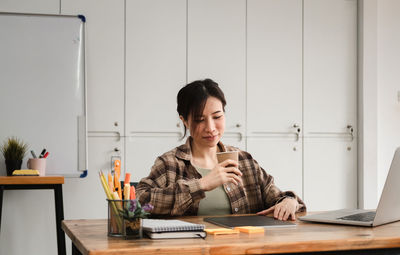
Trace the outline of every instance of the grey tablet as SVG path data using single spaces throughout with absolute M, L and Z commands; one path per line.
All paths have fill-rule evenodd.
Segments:
M 292 227 L 297 225 L 292 222 L 286 221 L 282 221 L 266 216 L 252 215 L 247 216 L 232 216 L 212 217 L 208 217 L 204 218 L 204 221 L 221 226 L 229 228 L 237 227 L 242 226 L 249 226 L 272 227 Z

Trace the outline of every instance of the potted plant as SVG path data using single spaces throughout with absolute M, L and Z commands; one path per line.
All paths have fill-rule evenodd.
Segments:
M 3 144 L 0 149 L 4 157 L 6 166 L 7 174 L 9 176 L 11 176 L 13 171 L 17 169 L 21 169 L 22 162 L 28 148 L 28 145 L 22 141 L 15 137 L 9 137 Z
M 126 239 L 135 239 L 142 238 L 143 235 L 142 230 L 142 219 L 147 218 L 154 206 L 147 204 L 142 207 L 140 203 L 137 199 L 133 200 L 123 200 L 123 208 L 120 212 L 120 214 L 124 220 L 123 227 L 124 225 L 123 231 L 124 231 L 123 235 L 124 235 Z

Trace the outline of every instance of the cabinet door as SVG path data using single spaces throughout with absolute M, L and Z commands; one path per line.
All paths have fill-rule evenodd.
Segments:
M 59 14 L 60 10 L 60 6 L 61 0 L 10 0 L 8 1 L 0 1 L 0 12 L 7 12 L 28 13 L 51 14 Z
M 347 138 L 309 138 L 304 140 L 304 200 L 309 211 L 319 211 L 340 209 L 347 208 L 357 208 L 357 157 L 356 140 L 351 141 Z
M 295 191 L 297 195 L 302 196 L 302 144 L 301 139 L 302 117 L 302 1 L 298 0 L 294 1 L 290 0 L 278 1 L 249 0 L 247 8 L 247 108 L 247 149 L 267 172 L 274 177 L 276 185 L 282 190 L 290 190 Z
M 247 146 L 248 150 L 266 172 L 274 177 L 275 184 L 283 191 L 294 191 L 297 195 L 301 197 L 303 196 L 302 187 L 303 183 L 302 162 L 302 145 L 301 141 L 292 140 L 292 137 L 261 137 L 257 138 L 247 138 Z
M 246 139 L 241 132 L 225 132 L 223 137 L 221 140 L 221 141 L 224 145 L 228 145 L 236 147 L 242 150 L 246 150 Z
M 62 14 L 83 14 L 87 17 L 86 28 L 86 61 L 87 88 L 88 132 L 117 132 L 121 135 L 124 135 L 124 32 L 124 0 L 63 0 L 62 5 Z
M 185 85 L 186 81 L 186 0 L 131 0 L 126 2 L 126 132 L 126 136 L 144 134 L 148 132 L 162 132 L 168 135 L 181 132 L 180 122 L 176 109 L 176 99 L 179 89 Z
M 246 47 L 246 0 L 188 0 L 188 65 L 187 69 L 188 75 L 188 82 L 200 79 L 210 78 L 217 82 L 224 92 L 227 101 L 226 112 L 226 132 L 235 136 L 239 136 L 245 134 L 246 95 L 246 59 L 245 55 Z M 240 143 L 242 147 L 246 147 L 243 138 Z
M 180 137 L 172 135 L 170 136 L 165 136 L 165 134 L 150 134 L 147 136 L 142 135 L 134 137 L 135 136 L 126 137 L 126 172 L 131 173 L 131 181 L 135 182 L 139 182 L 141 178 L 148 176 L 153 165 L 157 157 L 174 148 L 186 142 L 184 140 L 180 140 Z
M 113 156 L 119 156 L 121 159 L 121 169 L 123 169 L 125 164 L 124 155 L 124 140 L 118 140 L 117 137 L 89 137 L 88 141 L 90 150 L 88 156 L 89 173 L 84 179 L 76 178 L 69 178 L 65 179 L 66 185 L 63 186 L 64 194 L 65 214 L 66 218 L 107 218 L 107 211 L 106 196 L 99 178 L 98 171 L 101 170 L 106 174 L 111 170 L 111 160 Z M 123 171 L 121 171 L 121 181 L 124 178 Z
M 326 133 L 345 133 L 349 131 L 348 126 L 356 127 L 356 119 L 357 63 L 357 0 L 304 0 L 304 126 L 305 136 Z
M 278 135 L 297 132 L 297 128 L 292 127 L 296 124 L 300 128 L 302 124 L 302 0 L 294 0 L 268 1 L 262 0 L 248 0 L 247 45 L 247 105 L 248 135 L 268 135 L 273 134 Z

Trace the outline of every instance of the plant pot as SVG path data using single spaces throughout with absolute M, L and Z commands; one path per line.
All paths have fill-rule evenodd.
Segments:
M 6 158 L 5 162 L 6 166 L 7 176 L 12 176 L 12 174 L 14 170 L 18 170 L 21 169 L 22 161 L 23 160 L 7 160 Z
M 140 218 L 136 218 L 132 220 L 124 220 L 124 228 L 125 234 L 124 232 L 125 239 L 140 239 L 143 237 L 142 224 L 142 219 Z

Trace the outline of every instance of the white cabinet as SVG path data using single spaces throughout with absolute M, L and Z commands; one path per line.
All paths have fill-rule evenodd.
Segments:
M 122 136 L 124 135 L 124 61 L 125 57 L 124 44 L 124 0 L 62 0 L 62 14 L 69 14 L 74 15 L 81 14 L 85 15 L 87 19 L 86 26 L 86 61 L 87 89 L 88 131 L 91 133 L 101 133 L 101 135 L 110 135 L 110 133 L 117 133 Z
M 180 140 L 178 137 L 174 136 L 169 137 L 162 134 L 162 136 L 157 137 L 156 135 L 142 136 L 132 137 L 126 138 L 126 172 L 131 173 L 131 181 L 138 182 L 142 178 L 148 176 L 153 165 L 157 157 L 170 150 L 176 147 L 185 142 L 185 140 Z
M 182 131 L 176 109 L 176 97 L 179 90 L 186 82 L 186 0 L 133 0 L 127 1 L 126 12 L 126 131 L 126 136 L 137 135 L 150 132 L 165 133 L 177 133 Z
M 351 139 L 338 137 L 336 138 L 313 138 L 305 139 L 304 144 L 304 198 L 309 211 L 330 210 L 348 208 L 357 208 L 357 149 L 356 140 L 351 141 Z
M 126 109 L 126 155 L 127 171 L 132 173 L 132 180 L 137 181 L 148 175 L 156 157 L 182 143 L 180 139 L 183 135 L 183 125 L 179 119 L 176 109 L 176 97 L 179 89 L 186 84 L 186 0 L 134 0 L 126 2 Z
M 249 0 L 247 8 L 247 130 L 248 137 L 247 142 L 247 149 L 266 171 L 273 176 L 278 187 L 283 190 L 291 190 L 302 196 L 303 175 L 302 168 L 302 56 L 302 1 L 285 0 L 281 1 Z
M 88 142 L 89 151 L 88 156 L 88 163 L 89 171 L 88 176 L 82 179 L 80 178 L 65 178 L 66 185 L 63 186 L 64 192 L 65 218 L 69 219 L 80 218 L 107 218 L 107 207 L 106 196 L 99 178 L 98 171 L 101 170 L 106 174 L 111 170 L 111 157 L 116 156 L 121 157 L 122 170 L 124 166 L 124 156 L 121 150 L 124 146 L 124 140 L 119 140 L 115 137 L 89 137 Z M 121 181 L 125 177 L 121 175 Z M 115 151 L 116 148 L 120 151 Z
M 267 1 L 261 0 L 249 0 L 247 10 L 247 103 L 248 135 L 282 135 L 282 133 L 293 133 L 298 131 L 293 125 L 302 126 L 302 1 L 298 0 Z
M 8 1 L 0 1 L 0 12 L 8 12 L 27 13 L 50 14 L 59 14 L 60 10 L 60 2 L 62 1 L 56 0 L 10 0 Z
M 187 52 L 188 64 L 187 68 L 188 78 L 188 82 L 200 79 L 210 78 L 217 82 L 224 92 L 227 101 L 226 110 L 226 143 L 234 142 L 234 145 L 245 149 L 245 145 L 246 97 L 246 0 L 188 0 L 188 48 Z
M 356 122 L 357 110 L 356 106 L 357 48 L 357 2 L 344 0 L 269 1 L 249 0 L 247 8 L 247 103 L 248 133 L 247 148 L 268 172 L 275 177 L 277 185 L 282 189 L 294 190 L 304 198 L 309 210 L 325 210 L 357 206 L 357 171 Z
M 326 1 L 310 0 L 304 0 L 304 7 L 304 198 L 310 210 L 324 210 L 357 207 L 357 142 L 356 129 L 357 111 L 357 0 L 330 0 Z
M 304 127 L 305 135 L 318 135 L 322 133 L 343 133 L 348 132 L 347 126 L 351 125 L 355 128 L 357 116 L 357 93 L 357 0 L 329 0 L 325 1 L 315 0 L 304 0 Z
M 298 196 L 303 197 L 302 159 L 303 155 L 301 140 L 297 141 L 290 137 L 252 137 L 247 139 L 247 146 L 248 150 L 266 172 L 274 177 L 275 184 L 283 191 L 294 191 Z

